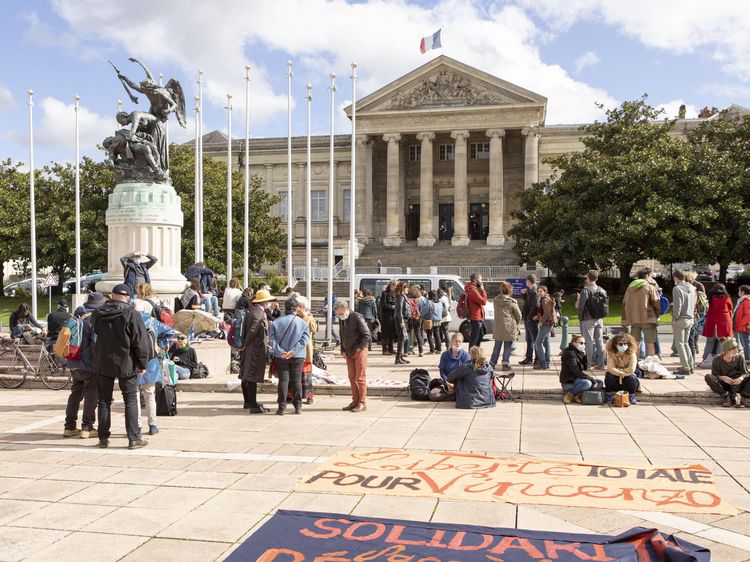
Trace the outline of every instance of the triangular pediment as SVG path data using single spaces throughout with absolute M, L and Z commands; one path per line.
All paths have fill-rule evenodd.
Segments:
M 441 110 L 446 108 L 496 106 L 546 106 L 547 98 L 445 56 L 440 56 L 358 101 L 357 108 L 358 116 L 370 113 L 410 112 L 417 110 Z M 351 112 L 351 105 L 345 109 L 348 116 Z

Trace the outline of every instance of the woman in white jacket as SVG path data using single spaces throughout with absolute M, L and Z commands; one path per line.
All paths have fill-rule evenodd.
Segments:
M 452 311 L 454 310 L 450 293 L 450 288 L 445 289 L 441 288 L 438 290 L 439 300 L 443 306 L 443 317 L 440 326 L 440 332 L 441 338 L 447 350 L 450 346 L 450 342 L 448 334 L 448 326 L 452 320 Z

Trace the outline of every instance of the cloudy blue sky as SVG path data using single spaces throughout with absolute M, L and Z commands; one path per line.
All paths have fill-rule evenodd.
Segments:
M 0 12 L 0 158 L 27 159 L 28 120 L 26 90 L 34 89 L 36 164 L 73 158 L 73 98 L 81 95 L 82 151 L 99 159 L 95 145 L 113 130 L 117 99 L 128 100 L 106 59 L 111 59 L 133 78 L 140 78 L 139 68 L 126 60 L 131 56 L 144 59 L 155 72 L 179 79 L 191 101 L 198 67 L 206 70 L 205 130 L 227 128 L 224 108 L 228 91 L 235 96 L 235 137 L 244 135 L 244 65 L 252 65 L 252 136 L 286 136 L 286 60 L 294 61 L 294 134 L 305 134 L 304 85 L 309 80 L 314 86 L 313 133 L 328 133 L 328 73 L 338 73 L 337 108 L 342 108 L 351 101 L 350 61 L 359 63 L 358 98 L 428 61 L 442 51 L 419 54 L 419 39 L 443 26 L 443 53 L 548 97 L 548 124 L 588 122 L 602 115 L 595 102 L 609 106 L 648 92 L 652 104 L 664 106 L 671 117 L 684 102 L 691 117 L 703 106 L 750 105 L 750 11 L 742 0 L 716 0 L 711 3 L 689 0 L 517 0 L 486 2 L 459 0 L 421 1 L 365 0 L 355 2 L 315 0 L 158 0 L 105 1 L 101 0 L 2 0 Z M 170 129 L 173 140 L 190 140 L 194 131 L 191 111 L 188 130 Z M 339 110 L 337 130 L 346 132 L 348 124 Z

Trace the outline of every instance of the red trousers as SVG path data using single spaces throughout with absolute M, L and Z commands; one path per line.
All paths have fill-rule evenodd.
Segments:
M 355 353 L 353 357 L 345 356 L 346 360 L 349 381 L 351 386 L 352 396 L 352 403 L 356 405 L 361 404 L 365 404 L 367 391 L 366 388 L 366 374 L 368 353 L 368 349 L 360 349 Z

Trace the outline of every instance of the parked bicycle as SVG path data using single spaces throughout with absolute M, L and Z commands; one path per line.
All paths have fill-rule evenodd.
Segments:
M 0 343 L 0 386 L 7 388 L 18 388 L 24 383 L 29 375 L 39 380 L 48 388 L 52 390 L 64 389 L 71 382 L 71 372 L 67 369 L 63 360 L 57 357 L 54 353 L 47 350 L 46 344 L 42 343 L 38 346 L 34 345 L 22 345 L 20 338 L 14 339 L 3 339 Z M 38 358 L 35 364 L 31 362 L 38 353 Z

